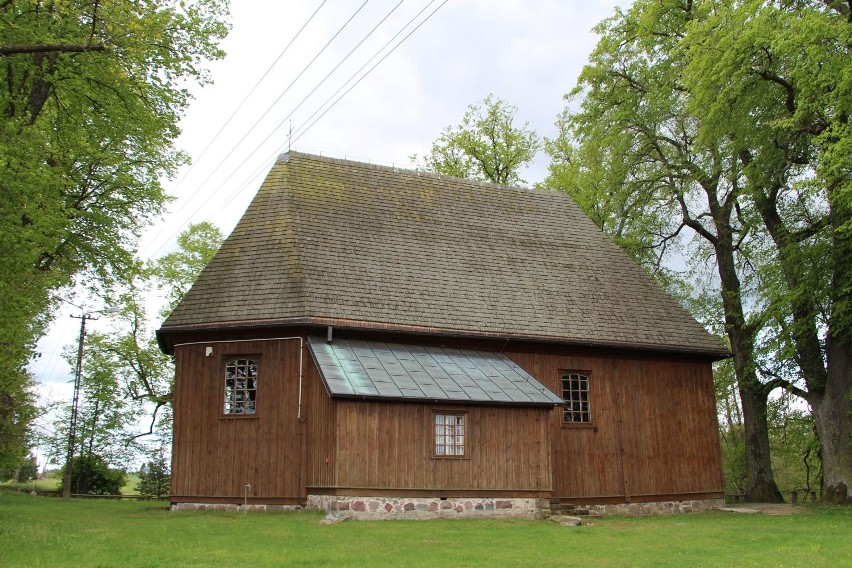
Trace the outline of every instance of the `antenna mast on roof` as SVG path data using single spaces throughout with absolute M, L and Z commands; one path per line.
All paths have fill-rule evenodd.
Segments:
M 293 132 L 292 125 L 292 120 L 290 120 L 288 136 L 288 153 L 289 153 L 291 149 L 292 133 Z

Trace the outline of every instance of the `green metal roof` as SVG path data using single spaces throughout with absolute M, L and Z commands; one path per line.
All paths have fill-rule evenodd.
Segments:
M 331 343 L 320 337 L 308 337 L 308 345 L 330 396 L 341 398 L 373 398 L 407 400 L 420 400 L 488 404 L 535 405 L 563 405 L 564 401 L 550 391 L 515 363 L 501 353 L 408 344 L 336 339 Z

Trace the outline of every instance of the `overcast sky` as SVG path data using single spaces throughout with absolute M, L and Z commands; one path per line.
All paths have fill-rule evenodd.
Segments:
M 182 134 L 176 144 L 190 155 L 194 163 L 164 185 L 175 198 L 168 215 L 147 230 L 140 244 L 140 256 L 151 259 L 173 250 L 175 238 L 190 222 L 212 221 L 228 234 L 261 184 L 276 156 L 287 148 L 292 123 L 292 150 L 411 168 L 410 154 L 424 154 L 445 127 L 458 124 L 469 104 L 479 102 L 490 93 L 517 107 L 517 123 L 527 122 L 541 136 L 555 136 L 554 122 L 598 38 L 590 30 L 626 1 L 504 0 L 403 0 L 327 0 L 305 26 L 323 0 L 232 0 L 232 31 L 222 45 L 228 56 L 208 66 L 213 84 L 191 90 L 196 95 L 181 124 Z M 79 322 L 68 317 L 76 311 L 61 311 L 50 334 L 38 345 L 42 355 L 30 368 L 53 399 L 70 398 L 71 370 L 59 356 L 64 345 L 76 344 Z M 544 179 L 547 161 L 543 153 L 522 177 L 531 183 Z M 343 98 L 310 127 L 315 118 L 344 92 Z M 91 323 L 93 329 L 108 330 L 107 318 Z M 386 54 L 418 25 L 422 24 L 389 55 Z M 372 71 L 347 93 L 348 89 L 372 67 Z M 266 71 L 267 76 L 245 100 Z M 304 25 L 302 33 L 285 49 Z

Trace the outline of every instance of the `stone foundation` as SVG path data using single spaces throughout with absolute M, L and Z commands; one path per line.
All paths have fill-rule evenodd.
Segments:
M 725 507 L 724 499 L 708 499 L 704 500 L 668 501 L 663 502 L 631 503 L 600 505 L 578 505 L 577 507 L 588 511 L 590 516 L 602 516 L 606 515 L 621 516 L 653 516 L 683 514 L 695 512 L 704 512 Z
M 216 504 L 194 503 L 175 503 L 170 506 L 170 510 L 175 511 L 200 510 L 210 510 L 240 512 L 276 512 L 299 511 L 304 509 L 304 507 L 297 505 L 250 504 L 246 506 L 235 504 Z
M 315 495 L 308 495 L 308 507 L 325 511 L 340 516 L 348 516 L 362 520 L 452 518 L 494 518 L 537 519 L 550 517 L 549 501 L 532 498 L 446 498 L 359 497 Z M 591 505 L 554 506 L 554 511 L 574 515 L 605 516 L 650 516 L 683 514 L 708 511 L 725 507 L 724 499 L 699 500 Z M 298 511 L 305 507 L 297 505 L 277 505 L 251 504 L 247 506 L 232 504 L 178 503 L 171 505 L 171 510 L 209 510 L 243 512 L 275 512 Z
M 308 495 L 308 506 L 337 515 L 344 515 L 363 520 L 405 519 L 460 518 L 499 518 L 532 519 L 541 518 L 540 500 L 535 498 L 445 498 L 360 497 L 315 495 Z

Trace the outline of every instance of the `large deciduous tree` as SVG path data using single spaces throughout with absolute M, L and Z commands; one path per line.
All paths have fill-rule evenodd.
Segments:
M 5 316 L 0 332 L 0 377 L 19 376 L 50 316 L 54 293 L 83 271 L 105 282 L 121 274 L 132 264 L 132 254 L 139 231 L 160 212 L 166 198 L 158 179 L 173 172 L 185 158 L 171 144 L 178 133 L 177 123 L 189 100 L 189 81 L 206 82 L 205 61 L 223 56 L 216 43 L 227 33 L 227 0 L 120 0 L 105 2 L 98 0 L 7 0 L 0 3 L 0 164 L 3 174 L 0 184 L 0 311 Z
M 144 406 L 150 413 L 151 419 L 148 431 L 131 435 L 133 439 L 153 433 L 158 425 L 166 430 L 165 436 L 170 436 L 171 402 L 173 389 L 174 369 L 171 357 L 162 353 L 148 324 L 143 290 L 149 290 L 155 285 L 166 293 L 167 304 L 161 315 L 166 316 L 181 299 L 216 252 L 224 239 L 221 231 L 211 222 L 201 222 L 190 226 L 178 236 L 178 249 L 154 261 L 147 267 L 139 267 L 137 278 L 115 299 L 121 313 L 113 319 L 118 322 L 118 329 L 111 333 L 92 333 L 88 338 L 87 356 L 97 361 L 97 368 L 111 378 L 123 399 L 120 404 L 140 415 Z
M 841 4 L 810 2 L 703 2 L 668 0 L 661 2 L 639 1 L 627 12 L 619 10 L 596 29 L 602 37 L 572 96 L 582 100 L 579 111 L 566 110 L 558 121 L 562 135 L 547 144 L 554 161 L 546 185 L 570 192 L 587 212 L 641 262 L 653 268 L 687 263 L 680 275 L 681 283 L 696 285 L 712 268 L 716 274 L 700 296 L 715 299 L 731 349 L 745 427 L 748 498 L 763 500 L 780 500 L 771 467 L 766 421 L 768 394 L 780 386 L 808 400 L 822 444 L 825 498 L 846 501 L 852 476 L 850 405 L 850 297 L 852 293 L 852 167 L 852 137 L 848 122 L 852 97 L 852 75 L 849 6 Z
M 823 500 L 837 502 L 852 501 L 852 267 L 852 124 L 852 14 L 850 4 L 808 1 L 774 3 L 749 1 L 722 5 L 696 22 L 682 43 L 688 63 L 683 72 L 691 95 L 689 111 L 702 117 L 698 137 L 705 144 L 725 145 L 742 171 L 743 203 L 754 213 L 756 229 L 767 239 L 768 254 L 761 275 L 760 299 L 768 306 L 769 323 L 780 359 L 793 361 L 805 388 L 792 386 L 775 359 L 765 366 L 770 385 L 783 386 L 806 399 L 811 408 L 822 448 Z
M 429 171 L 452 176 L 507 185 L 522 185 L 526 182 L 520 178 L 520 170 L 531 162 L 541 146 L 540 139 L 527 123 L 520 127 L 513 125 L 517 108 L 489 94 L 480 104 L 471 104 L 465 114 L 461 124 L 455 127 L 447 127 L 433 144 L 430 152 L 419 159 L 419 167 Z M 414 155 L 412 161 L 418 162 L 418 156 Z

